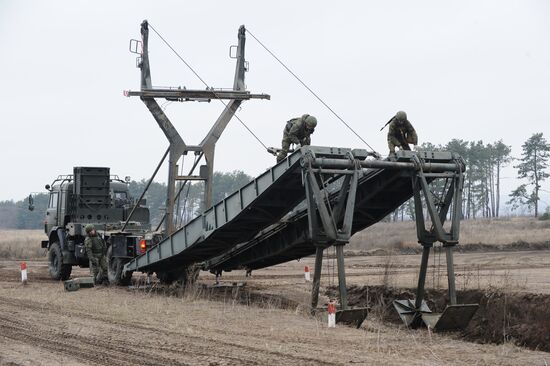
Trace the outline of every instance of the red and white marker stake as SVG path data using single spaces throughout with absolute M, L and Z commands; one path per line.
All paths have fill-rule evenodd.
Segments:
M 21 279 L 23 284 L 26 285 L 27 283 L 27 266 L 26 262 L 21 262 L 20 268 L 21 270 Z
M 328 327 L 331 328 L 335 328 L 336 324 L 336 307 L 333 301 L 331 300 L 328 305 Z
M 310 282 L 311 280 L 309 267 L 306 265 L 304 269 L 305 280 L 306 282 Z

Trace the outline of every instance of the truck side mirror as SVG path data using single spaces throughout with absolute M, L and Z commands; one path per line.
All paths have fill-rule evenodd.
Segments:
M 32 195 L 33 194 L 29 194 L 28 198 L 28 202 L 29 206 L 28 207 L 29 211 L 33 211 L 34 209 L 34 199 Z

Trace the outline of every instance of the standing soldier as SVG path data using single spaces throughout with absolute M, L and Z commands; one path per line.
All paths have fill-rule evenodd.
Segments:
M 93 279 L 95 284 L 108 283 L 107 274 L 106 245 L 103 239 L 97 235 L 94 225 L 90 224 L 85 226 L 85 230 L 88 236 L 85 240 L 84 244 L 93 274 Z
M 418 138 L 416 132 L 411 123 L 407 119 L 407 114 L 403 111 L 398 111 L 394 117 L 388 122 L 390 124 L 389 129 L 387 136 L 388 146 L 391 153 L 395 153 L 395 148 L 398 147 L 403 150 L 411 150 L 408 143 L 410 143 L 416 146 L 418 142 Z
M 283 134 L 282 144 L 282 148 L 277 156 L 277 162 L 281 161 L 286 157 L 291 144 L 298 144 L 302 146 L 311 145 L 311 140 L 310 136 L 313 132 L 317 124 L 317 119 L 313 116 L 305 114 L 303 116 L 289 120 L 286 124 Z

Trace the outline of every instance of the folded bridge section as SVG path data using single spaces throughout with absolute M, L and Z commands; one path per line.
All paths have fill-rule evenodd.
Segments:
M 351 235 L 380 221 L 412 197 L 414 193 L 412 179 L 417 173 L 417 166 L 413 161 L 413 156 L 419 156 L 421 166 L 428 173 L 427 182 L 437 179 L 435 172 L 444 173 L 438 177 L 446 178 L 445 172 L 453 172 L 457 170 L 457 156 L 447 152 L 416 152 L 402 151 L 397 154 L 396 161 L 371 161 L 364 164 L 374 167 L 362 170 L 362 176 L 358 181 L 352 220 Z M 257 269 L 267 267 L 314 254 L 316 249 L 309 232 L 308 213 L 307 203 L 303 201 L 277 223 L 263 230 L 250 241 L 241 243 L 225 253 L 206 262 L 205 267 L 213 272 L 226 271 L 237 269 Z M 333 206 L 337 204 L 344 178 L 341 177 L 326 187 L 328 199 Z M 331 162 L 325 159 L 325 166 Z
M 252 239 L 258 232 L 275 223 L 306 197 L 302 182 L 303 168 L 302 170 L 303 157 L 309 153 L 319 157 L 339 159 L 352 153 L 350 149 L 323 147 L 307 147 L 297 151 L 206 211 L 143 254 L 126 264 L 125 271 L 133 271 L 154 272 L 176 270 L 191 264 L 207 260 L 223 253 L 238 244 Z

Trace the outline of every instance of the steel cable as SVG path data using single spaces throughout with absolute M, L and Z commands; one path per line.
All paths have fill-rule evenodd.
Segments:
M 149 26 L 155 33 L 173 52 L 191 71 L 206 87 L 208 89 L 212 91 L 216 96 L 221 103 L 227 108 L 228 106 L 226 102 L 219 98 L 214 89 L 209 86 L 206 82 L 193 68 L 171 45 L 149 22 L 148 24 Z M 248 131 L 267 151 L 267 147 L 259 138 L 242 120 L 235 112 L 234 116 Z
M 340 121 L 357 137 L 375 153 L 378 153 L 347 123 L 345 122 L 343 118 L 339 115 L 322 99 L 300 78 L 284 63 L 266 46 L 247 28 L 246 30 L 260 45 L 263 48 L 300 83 L 321 103 Z

